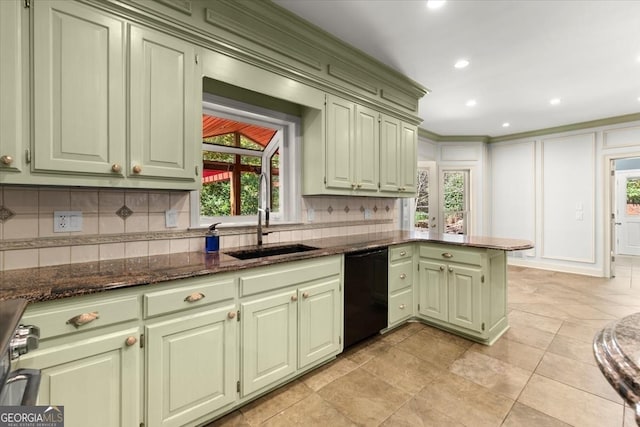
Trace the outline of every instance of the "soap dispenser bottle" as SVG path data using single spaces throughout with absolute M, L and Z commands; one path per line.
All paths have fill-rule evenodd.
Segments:
M 207 253 L 218 252 L 219 248 L 219 233 L 217 229 L 216 231 L 216 226 L 221 223 L 215 223 L 210 226 L 208 231 L 205 237 L 205 249 Z

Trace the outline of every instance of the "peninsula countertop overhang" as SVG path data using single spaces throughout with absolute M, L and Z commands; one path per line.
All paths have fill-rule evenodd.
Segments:
M 255 249 L 257 246 L 228 249 L 215 253 L 192 252 L 131 258 L 6 271 L 0 273 L 0 300 L 24 298 L 32 302 L 52 300 L 107 291 L 107 290 L 160 283 L 173 280 L 241 270 L 272 264 L 339 254 L 399 244 L 417 242 L 433 243 L 507 251 L 526 250 L 534 247 L 531 242 L 522 240 L 475 236 L 438 234 L 434 235 L 427 232 L 416 232 L 396 231 L 394 232 L 376 233 L 326 238 L 286 243 L 291 244 L 299 243 L 318 248 L 310 251 L 245 260 L 240 260 L 227 255 L 227 251 L 241 249 Z M 264 245 L 266 247 L 279 245 Z

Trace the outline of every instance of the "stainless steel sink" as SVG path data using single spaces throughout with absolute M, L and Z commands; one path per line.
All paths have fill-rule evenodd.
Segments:
M 226 255 L 243 260 L 279 255 L 303 252 L 314 250 L 318 248 L 300 244 L 295 244 L 291 245 L 287 245 L 254 249 L 236 251 L 224 252 Z

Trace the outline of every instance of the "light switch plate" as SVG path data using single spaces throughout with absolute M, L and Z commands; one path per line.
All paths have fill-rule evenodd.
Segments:
M 367 220 L 372 218 L 372 210 L 367 208 L 364 211 L 364 219 Z
M 77 232 L 82 231 L 83 219 L 82 215 L 82 211 L 54 211 L 54 229 L 53 231 L 57 233 L 62 232 Z
M 178 226 L 177 221 L 178 221 L 177 216 L 177 211 L 173 209 L 170 209 L 165 211 L 165 224 L 166 228 L 175 228 Z
M 309 208 L 307 211 L 307 221 L 309 222 L 313 222 L 315 218 L 315 212 L 313 208 Z

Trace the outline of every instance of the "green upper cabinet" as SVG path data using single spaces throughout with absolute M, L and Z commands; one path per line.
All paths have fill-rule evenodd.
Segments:
M 353 181 L 354 148 L 355 126 L 355 103 L 336 97 L 328 95 L 326 99 L 326 185 L 328 188 L 343 189 L 352 189 Z
M 20 171 L 23 166 L 22 146 L 25 138 L 23 130 L 24 120 L 23 115 L 25 100 L 23 95 L 24 83 L 23 63 L 22 4 L 19 0 L 0 1 L 0 57 L 3 61 L 0 61 L 0 182 L 2 182 L 2 173 L 10 171 Z
M 395 193 L 402 197 L 410 197 L 414 196 L 416 189 L 417 157 L 417 127 L 401 121 L 393 117 L 382 115 L 381 122 L 381 138 L 380 149 L 381 153 L 380 164 L 380 191 L 385 192 Z
M 379 132 L 378 119 L 379 113 L 373 110 L 334 96 L 327 95 L 326 102 L 326 188 L 352 190 L 354 195 L 369 191 L 378 192 L 378 180 Z
M 65 172 L 120 176 L 126 160 L 125 103 L 125 52 L 124 21 L 76 2 L 64 1 L 33 1 L 33 86 L 34 100 L 33 109 L 34 171 Z
M 319 117 L 324 117 L 325 125 L 325 134 L 319 134 L 317 126 L 307 125 L 305 129 L 305 145 L 303 151 L 304 194 L 332 194 L 394 197 L 409 197 L 414 195 L 417 164 L 417 128 L 392 117 L 384 115 L 374 109 L 331 95 L 327 95 L 324 116 L 312 112 L 306 115 L 305 119 L 312 124 L 318 121 Z M 321 158 L 325 159 L 325 168 L 318 167 Z M 324 138 L 324 152 L 320 149 Z
M 201 142 L 201 76 L 198 71 L 196 53 L 194 45 L 163 33 L 131 25 L 130 30 L 130 164 L 127 174 L 134 177 L 153 177 L 195 181 L 198 175 L 196 158 Z

